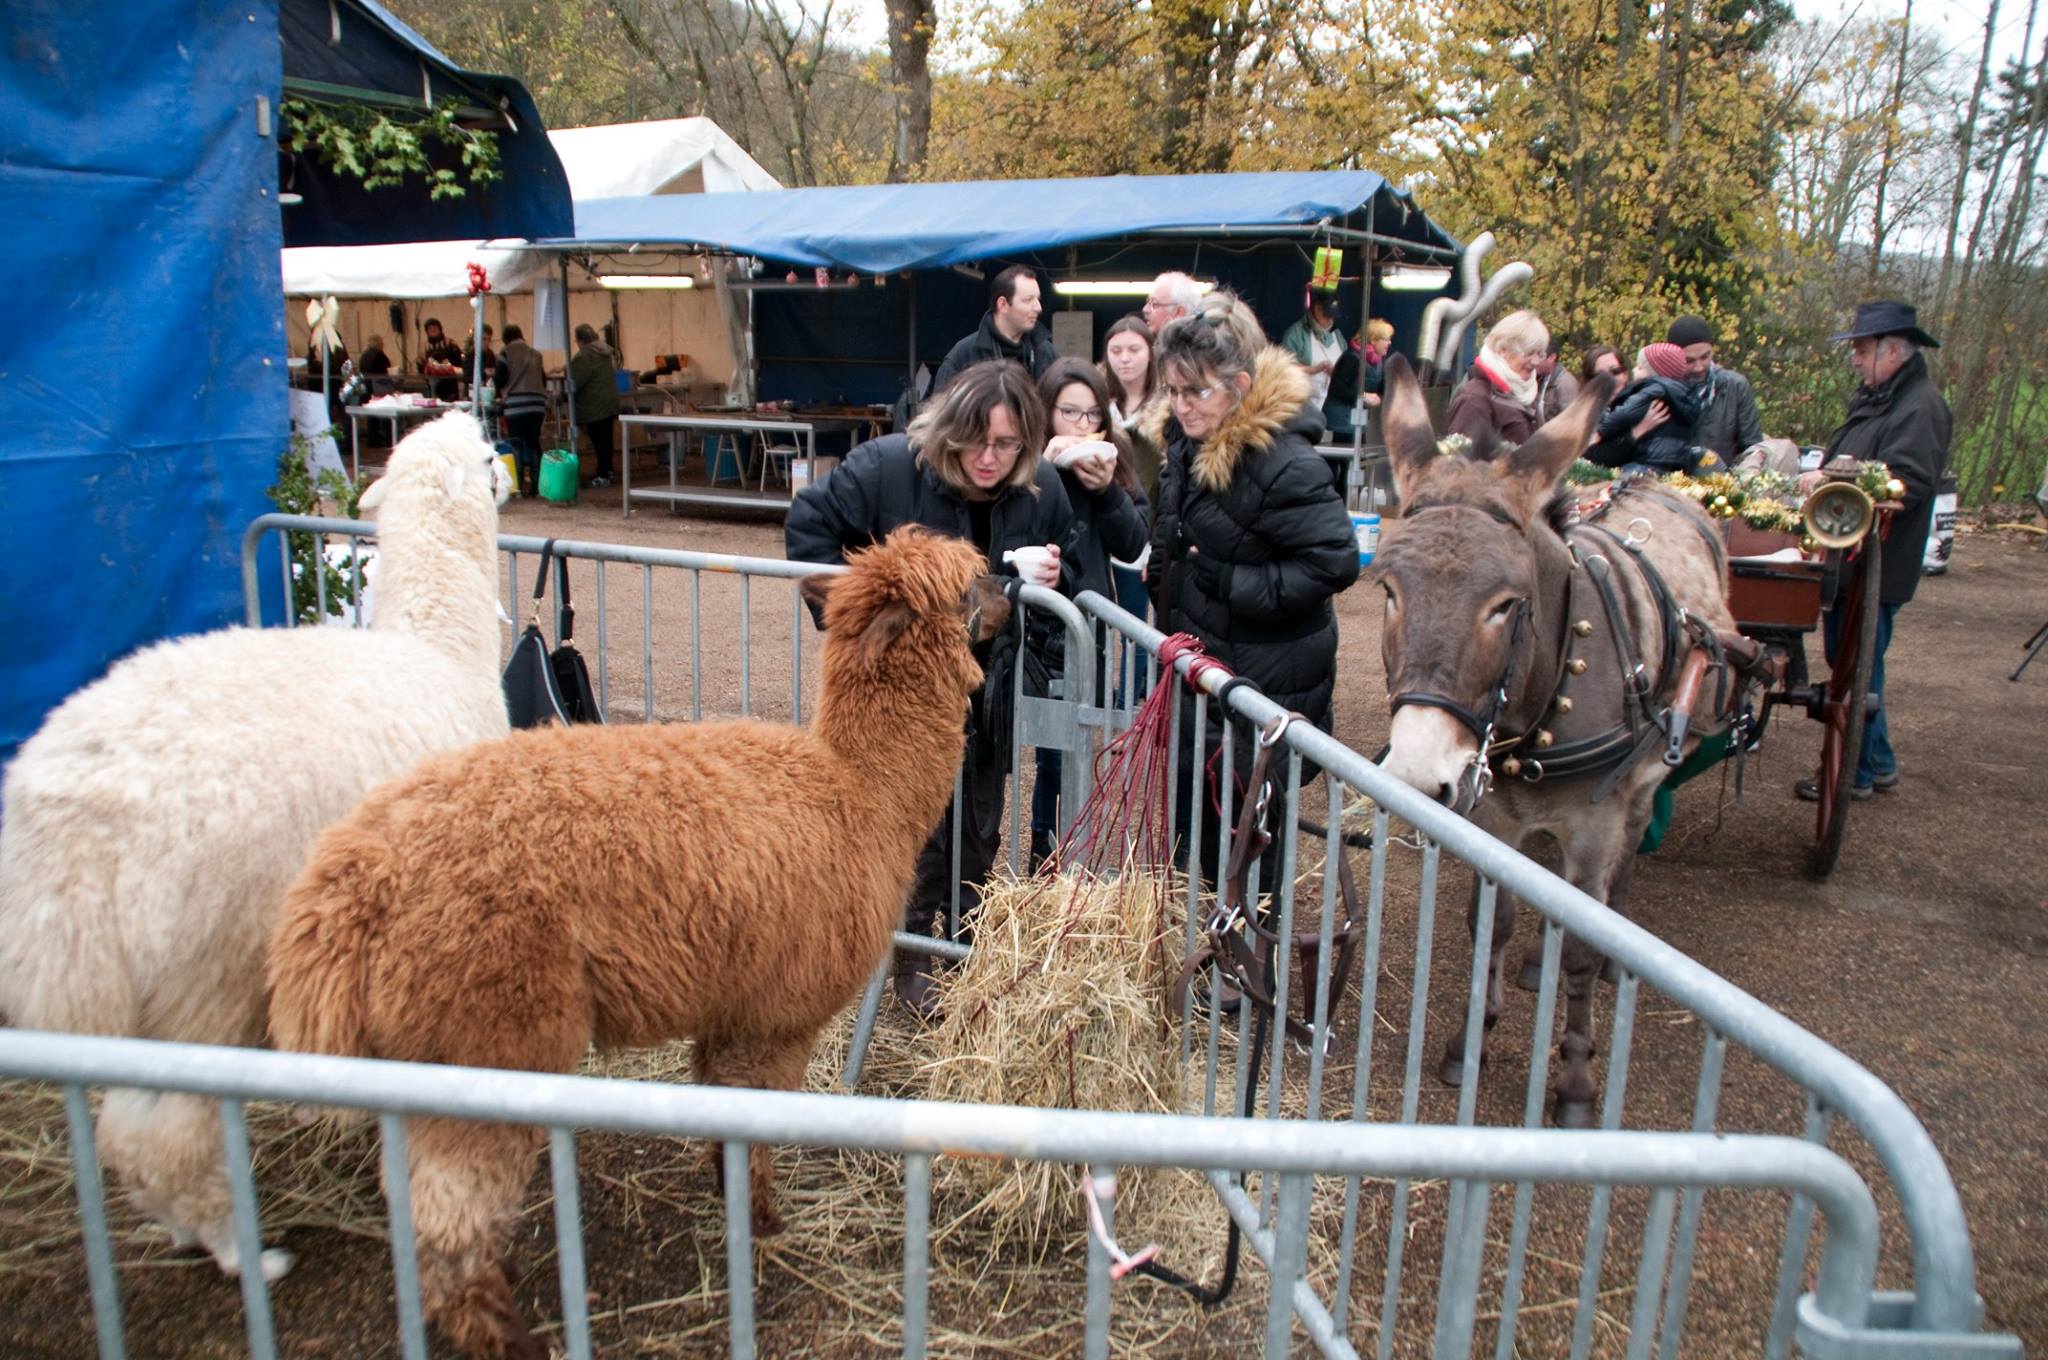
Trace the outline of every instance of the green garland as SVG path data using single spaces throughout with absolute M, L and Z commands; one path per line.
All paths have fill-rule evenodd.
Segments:
M 294 153 L 310 152 L 335 172 L 359 178 L 367 190 L 399 186 L 414 174 L 427 180 L 430 200 L 457 198 L 467 193 L 465 184 L 482 187 L 500 180 L 498 134 L 464 128 L 456 120 L 456 104 L 444 102 L 422 117 L 407 119 L 359 106 L 319 104 L 288 97 L 280 108 L 280 144 Z M 433 166 L 429 157 L 429 144 L 454 147 L 460 150 L 463 172 Z

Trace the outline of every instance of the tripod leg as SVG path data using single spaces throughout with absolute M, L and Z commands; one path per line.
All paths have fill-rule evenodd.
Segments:
M 2024 670 L 2048 644 L 2048 623 L 2044 623 L 2026 645 L 2027 655 L 2009 678 L 2010 681 L 2017 681 Z

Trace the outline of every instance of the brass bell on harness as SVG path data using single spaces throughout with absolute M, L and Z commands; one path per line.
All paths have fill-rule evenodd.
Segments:
M 1522 769 L 1522 763 L 1518 758 L 1510 756 L 1502 762 L 1501 769 L 1503 775 L 1510 778 L 1518 777 Z
M 1533 743 L 1538 749 L 1547 749 L 1554 743 L 1554 735 L 1547 730 L 1539 730 L 1535 735 Z
M 1555 709 L 1560 714 L 1569 714 L 1573 708 L 1573 700 L 1567 696 L 1559 696 L 1555 701 Z
M 1590 620 L 1582 619 L 1574 622 L 1572 626 L 1573 633 L 1580 637 L 1589 637 L 1593 630 L 1593 626 Z
M 1587 662 L 1582 658 L 1573 658 L 1567 664 L 1568 673 L 1576 676 L 1584 674 L 1587 668 Z

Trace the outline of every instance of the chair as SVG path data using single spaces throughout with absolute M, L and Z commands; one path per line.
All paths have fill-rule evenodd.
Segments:
M 770 444 L 765 433 L 757 433 L 762 461 L 759 488 L 765 493 L 770 469 L 776 469 L 783 484 L 790 484 L 790 471 L 794 460 L 802 456 L 802 449 L 794 445 Z

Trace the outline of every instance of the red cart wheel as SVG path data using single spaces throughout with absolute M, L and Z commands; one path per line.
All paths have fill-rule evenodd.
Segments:
M 1842 588 L 1837 654 L 1816 717 L 1824 726 L 1817 782 L 1819 793 L 1814 842 L 1809 854 L 1809 873 L 1824 880 L 1838 863 L 1852 799 L 1855 767 L 1860 751 L 1877 630 L 1881 537 L 1875 528 L 1863 541 Z

